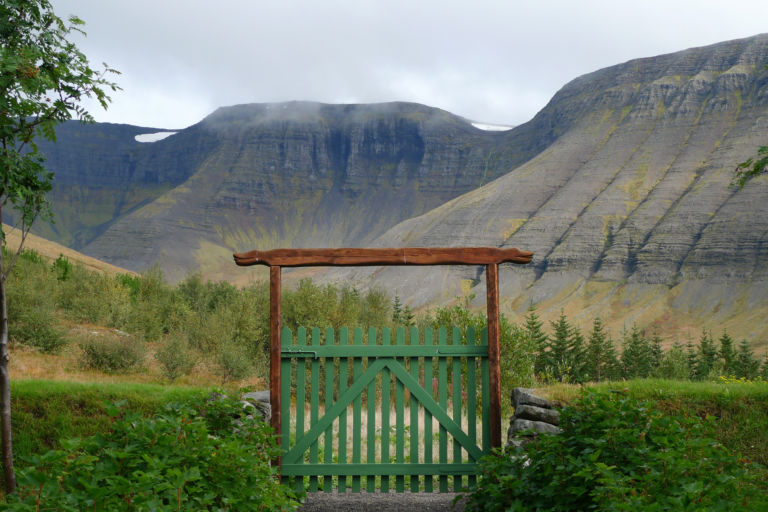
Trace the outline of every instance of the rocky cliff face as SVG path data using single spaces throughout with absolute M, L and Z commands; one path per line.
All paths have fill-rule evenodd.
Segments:
M 262 247 L 351 246 L 367 244 L 398 222 L 420 214 L 496 178 L 530 157 L 532 149 L 508 153 L 503 134 L 479 130 L 463 119 L 441 110 L 414 104 L 394 103 L 375 105 L 329 105 L 301 102 L 244 105 L 220 109 L 196 125 L 161 141 L 128 152 L 130 175 L 146 190 L 161 191 L 158 196 L 129 212 L 113 216 L 108 226 L 86 245 L 83 252 L 138 271 L 158 261 L 172 278 L 182 277 L 191 270 L 231 273 L 231 251 Z
M 401 223 L 376 240 L 375 245 L 471 245 L 513 246 L 535 252 L 534 263 L 527 268 L 504 268 L 501 274 L 502 292 L 512 313 L 522 314 L 531 299 L 554 311 L 564 307 L 576 317 L 602 316 L 617 319 L 616 327 L 636 320 L 645 325 L 655 322 L 684 324 L 690 318 L 719 331 L 725 326 L 744 335 L 766 340 L 768 330 L 765 321 L 755 323 L 740 316 L 747 308 L 751 317 L 768 312 L 768 180 L 762 176 L 740 191 L 728 187 L 735 164 L 753 154 L 768 134 L 768 34 L 652 58 L 635 60 L 583 76 L 566 85 L 524 129 L 542 132 L 557 139 L 529 161 L 488 185 L 466 194 L 418 218 Z M 413 287 L 414 276 L 393 268 L 374 275 L 403 296 L 413 296 L 415 305 L 468 292 L 472 285 L 478 297 L 485 297 L 480 270 L 455 269 L 448 274 L 430 271 Z M 365 280 L 365 270 L 354 272 L 354 279 Z M 515 138 L 515 130 L 505 136 Z

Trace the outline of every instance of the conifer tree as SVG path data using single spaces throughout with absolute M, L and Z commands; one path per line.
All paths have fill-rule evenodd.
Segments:
M 623 332 L 623 347 L 621 359 L 624 377 L 627 378 L 644 378 L 650 376 L 651 367 L 650 346 L 648 340 L 635 324 L 632 328 L 631 333 Z
M 723 363 L 723 372 L 726 376 L 732 374 L 734 370 L 735 351 L 733 345 L 733 339 L 725 330 L 719 339 L 720 347 L 719 356 Z
M 652 338 L 650 339 L 649 346 L 650 353 L 649 353 L 652 372 L 660 367 L 661 363 L 662 364 L 664 353 L 662 346 L 662 340 L 657 327 L 655 329 Z
M 586 381 L 585 374 L 585 358 L 586 350 L 584 338 L 579 328 L 575 326 L 572 326 L 571 336 L 569 346 L 569 353 L 568 355 L 570 363 L 572 377 L 574 382 L 582 383 Z
M 698 357 L 696 349 L 693 344 L 690 334 L 688 334 L 686 345 L 686 357 L 688 365 L 689 371 L 689 378 L 693 378 L 695 370 L 697 366 Z
M 547 336 L 542 329 L 543 323 L 539 318 L 535 311 L 535 307 L 533 303 L 529 304 L 528 314 L 525 318 L 524 331 L 529 340 L 531 345 L 534 349 L 535 353 L 534 370 L 536 374 L 540 374 L 546 368 L 546 356 Z
M 758 375 L 760 368 L 760 362 L 756 359 L 748 341 L 742 338 L 738 346 L 734 364 L 735 376 L 740 378 L 753 379 Z
M 402 322 L 403 309 L 402 304 L 400 298 L 396 295 L 393 300 L 392 309 L 393 310 L 392 315 L 392 321 L 396 326 L 401 324 Z
M 699 380 L 702 380 L 707 378 L 714 367 L 717 359 L 717 351 L 710 331 L 705 330 L 702 333 L 697 350 L 697 356 L 696 365 L 694 368 L 694 377 Z
M 552 373 L 554 380 L 561 380 L 572 376 L 572 361 L 571 357 L 572 327 L 561 309 L 561 314 L 557 321 L 550 321 L 551 325 L 554 331 L 549 341 L 547 355 L 547 366 Z
M 586 379 L 594 381 L 599 381 L 607 379 L 611 377 L 612 370 L 616 368 L 616 357 L 615 350 L 611 341 L 604 329 L 602 321 L 599 317 L 594 319 L 592 329 L 588 337 L 585 356 L 585 373 Z

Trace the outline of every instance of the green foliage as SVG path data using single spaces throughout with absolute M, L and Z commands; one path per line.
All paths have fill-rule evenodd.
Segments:
M 502 388 L 511 390 L 514 386 L 531 386 L 535 383 L 534 362 L 536 356 L 535 343 L 531 338 L 526 330 L 510 322 L 505 315 L 501 314 L 499 323 L 500 337 L 500 359 L 501 381 Z M 442 327 L 458 327 L 462 333 L 466 333 L 468 328 L 472 327 L 478 334 L 488 326 L 485 314 L 479 311 L 470 311 L 469 304 L 473 297 L 469 297 L 463 304 L 449 307 L 440 307 L 423 318 L 422 322 L 436 330 Z
M 51 190 L 53 174 L 43 166 L 43 158 L 38 152 L 35 138 L 55 140 L 55 125 L 73 118 L 92 122 L 92 116 L 78 103 L 87 97 L 94 97 L 105 108 L 110 100 L 105 89 L 117 90 L 117 86 L 105 78 L 106 73 L 117 73 L 107 67 L 101 72 L 93 70 L 85 56 L 68 38 L 75 33 L 82 33 L 83 22 L 74 16 L 65 21 L 56 16 L 48 0 L 5 0 L 0 5 L 0 124 L 0 209 L 8 204 L 18 211 L 22 227 L 25 232 L 37 217 L 52 218 L 45 195 Z
M 748 379 L 754 379 L 759 373 L 760 363 L 755 357 L 751 348 L 746 340 L 742 340 L 738 346 L 734 363 L 734 375 L 737 377 L 742 377 Z
M 625 331 L 623 334 L 621 362 L 623 370 L 623 377 L 628 379 L 635 378 L 643 378 L 651 375 L 652 365 L 652 354 L 649 341 L 636 325 L 634 325 L 629 333 Z
M 529 306 L 528 313 L 525 318 L 524 328 L 528 338 L 533 345 L 536 353 L 535 368 L 536 374 L 542 374 L 547 365 L 547 357 L 546 352 L 547 340 L 547 336 L 542 329 L 543 323 L 539 318 L 535 311 L 535 307 L 532 302 Z
M 733 348 L 734 342 L 731 336 L 725 330 L 719 339 L 720 346 L 719 355 L 723 363 L 723 375 L 730 375 L 733 371 L 734 367 L 735 353 Z
M 61 254 L 52 264 L 52 271 L 56 276 L 59 281 L 64 281 L 68 280 L 72 272 L 73 266 L 69 260 Z
M 680 345 L 676 343 L 663 355 L 662 360 L 656 371 L 652 372 L 655 376 L 667 379 L 686 380 L 690 378 L 690 369 L 688 359 L 685 353 Z
M 733 455 L 711 438 L 712 421 L 663 413 L 648 403 L 620 394 L 585 392 L 583 396 L 561 412 L 561 435 L 541 436 L 531 446 L 487 457 L 482 464 L 482 479 L 469 498 L 467 511 L 645 511 L 702 511 L 761 510 L 768 505 L 768 501 L 761 491 L 758 469 Z
M 754 177 L 765 173 L 768 165 L 768 146 L 762 146 L 758 149 L 756 157 L 751 157 L 743 162 L 739 163 L 734 171 L 734 176 L 731 184 L 737 186 L 742 190 L 747 181 Z
M 81 350 L 81 365 L 85 368 L 110 373 L 124 373 L 142 366 L 146 355 L 146 351 L 142 343 L 127 336 L 112 337 L 110 336 L 90 335 L 85 337 L 78 343 Z
M 553 333 L 542 356 L 544 363 L 544 371 L 548 379 L 565 382 L 581 382 L 584 372 L 583 364 L 584 340 L 579 330 L 570 324 L 562 311 L 558 320 L 551 322 Z
M 45 261 L 34 251 L 23 251 L 13 271 L 10 286 L 7 285 L 6 290 L 8 300 L 9 334 L 11 341 L 39 348 L 42 352 L 51 353 L 56 352 L 67 343 L 63 330 L 59 326 L 55 300 L 52 291 L 55 286 Z M 20 280 L 24 280 L 22 286 L 15 286 Z
M 258 419 L 241 417 L 242 408 L 236 400 L 217 399 L 184 405 L 173 403 L 152 418 L 130 415 L 118 420 L 120 412 L 116 406 L 108 406 L 108 413 L 116 418 L 108 433 L 62 442 L 63 448 L 25 458 L 26 466 L 18 471 L 19 492 L 9 496 L 3 510 L 33 511 L 40 502 L 55 510 L 156 510 L 160 511 L 181 510 L 295 510 L 299 504 L 292 491 L 280 485 L 270 460 L 280 453 L 268 426 Z
M 224 383 L 236 380 L 241 380 L 253 374 L 254 368 L 253 361 L 246 348 L 233 342 L 227 342 L 218 347 L 215 357 L 217 365 L 217 373 L 222 379 Z
M 195 357 L 190 349 L 187 339 L 183 335 L 178 334 L 174 335 L 169 335 L 155 354 L 155 357 L 161 365 L 161 370 L 164 376 L 171 382 L 184 375 L 189 374 L 197 362 L 197 358 Z
M 598 317 L 593 320 L 593 326 L 588 337 L 586 349 L 586 355 L 584 363 L 584 374 L 585 380 L 597 381 L 618 378 L 620 371 L 618 361 L 613 343 L 609 335 L 605 330 L 601 319 Z
M 76 437 L 84 437 L 108 431 L 113 420 L 105 413 L 105 402 L 123 401 L 125 411 L 149 417 L 162 410 L 167 402 L 184 401 L 206 396 L 210 390 L 175 386 L 109 382 L 83 383 L 42 380 L 18 380 L 11 383 L 12 400 L 14 451 L 15 456 L 20 457 L 43 453 L 51 449 L 61 449 L 61 440 Z

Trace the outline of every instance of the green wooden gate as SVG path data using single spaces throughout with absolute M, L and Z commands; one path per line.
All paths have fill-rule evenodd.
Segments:
M 338 331 L 299 328 L 295 335 L 286 327 L 281 332 L 281 405 L 282 475 L 286 484 L 312 491 L 381 490 L 441 492 L 457 491 L 474 483 L 478 459 L 491 450 L 490 402 L 487 329 L 478 336 L 471 327 L 465 334 L 457 328 L 419 331 L 415 328 L 379 331 L 373 328 L 364 333 L 359 327 L 350 332 L 345 326 Z

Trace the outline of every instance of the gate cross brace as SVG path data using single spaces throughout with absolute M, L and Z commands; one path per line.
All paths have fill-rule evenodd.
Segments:
M 265 265 L 270 267 L 270 399 L 272 412 L 271 425 L 277 436 L 281 434 L 281 398 L 280 393 L 281 365 L 281 267 L 322 266 L 393 266 L 416 265 L 486 265 L 486 301 L 488 324 L 488 347 L 491 447 L 501 447 L 501 405 L 499 343 L 499 296 L 498 265 L 507 262 L 527 265 L 532 259 L 533 253 L 514 248 L 482 247 L 419 247 L 414 248 L 352 248 L 330 249 L 278 249 L 266 251 L 255 250 L 245 253 L 234 253 L 234 259 L 237 266 Z

